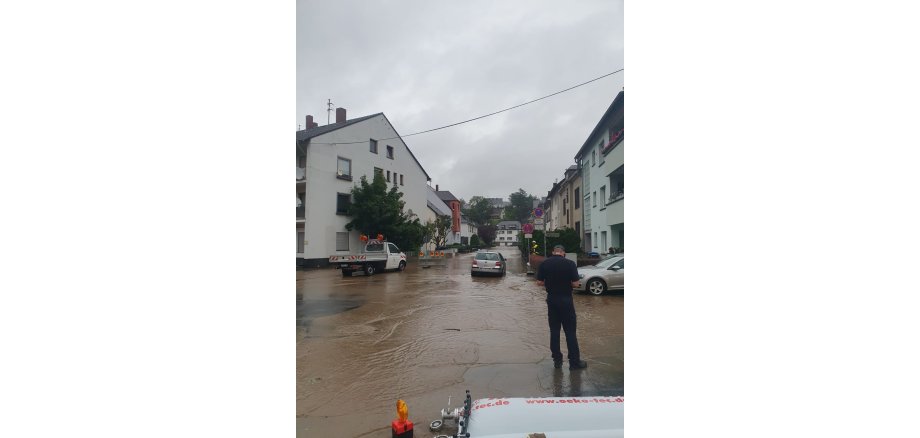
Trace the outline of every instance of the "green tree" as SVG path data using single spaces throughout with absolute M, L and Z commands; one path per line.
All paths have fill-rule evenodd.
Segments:
M 469 245 L 475 247 L 481 246 L 480 245 L 480 239 L 478 235 L 477 234 L 473 234 L 470 238 Z
M 513 193 L 509 196 L 509 201 L 511 205 L 505 209 L 505 220 L 513 220 L 521 222 L 526 222 L 529 218 L 533 209 L 533 202 L 536 198 L 520 188 L 517 192 Z
M 496 235 L 496 227 L 490 224 L 488 225 L 483 225 L 478 228 L 478 235 L 486 245 L 491 246 L 495 239 Z
M 541 230 L 536 230 L 532 233 L 533 239 L 524 239 L 522 233 L 519 237 L 519 249 L 525 254 L 529 251 L 526 246 L 532 246 L 532 243 L 536 243 L 537 249 L 535 253 L 542 256 L 549 254 L 554 246 L 558 244 L 562 244 L 568 253 L 582 254 L 581 240 L 575 230 L 570 228 L 563 228 L 550 232 L 559 234 L 559 237 L 546 237 L 545 244 L 544 243 L 545 232 Z M 524 242 L 528 240 L 531 242 Z
M 351 202 L 346 213 L 351 219 L 346 225 L 346 229 L 355 230 L 372 238 L 379 234 L 383 234 L 385 238 L 405 250 L 417 250 L 423 241 L 424 227 L 417 218 L 413 218 L 403 210 L 405 204 L 402 200 L 403 194 L 399 192 L 396 186 L 389 187 L 381 173 L 375 173 L 373 181 L 369 183 L 366 177 L 362 176 L 360 182 L 351 190 Z
M 470 199 L 464 212 L 467 218 L 478 226 L 484 225 L 489 223 L 492 208 L 490 203 L 484 198 L 480 196 L 475 196 Z
M 450 229 L 452 225 L 451 217 L 447 216 L 437 216 L 437 217 L 433 224 L 433 239 L 432 239 L 436 246 L 444 246 Z

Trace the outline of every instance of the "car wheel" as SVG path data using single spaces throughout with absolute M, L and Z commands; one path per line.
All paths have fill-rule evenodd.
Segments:
M 376 268 L 373 264 L 367 264 L 364 269 L 367 276 L 371 276 L 375 274 Z
M 477 276 L 477 273 L 475 272 L 471 272 L 471 277 L 473 277 Z
M 607 286 L 603 280 L 599 279 L 592 279 L 587 283 L 586 288 L 587 292 L 593 295 L 599 295 L 603 294 L 606 290 Z
M 406 262 L 400 262 L 398 268 L 399 271 L 404 271 L 406 267 Z

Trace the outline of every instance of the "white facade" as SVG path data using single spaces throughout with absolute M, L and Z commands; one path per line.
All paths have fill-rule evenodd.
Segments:
M 516 221 L 501 221 L 496 226 L 496 237 L 493 243 L 499 246 L 518 246 L 518 238 L 521 232 L 521 223 Z
M 347 121 L 339 128 L 312 137 L 310 133 L 329 129 L 330 125 L 298 132 L 298 154 L 306 157 L 298 159 L 298 168 L 305 168 L 302 179 L 298 177 L 298 217 L 298 246 L 297 259 L 328 259 L 329 255 L 360 251 L 361 245 L 358 232 L 344 229 L 350 218 L 337 211 L 339 194 L 348 196 L 354 186 L 358 185 L 363 175 L 371 182 L 375 169 L 380 169 L 385 179 L 389 175 L 389 185 L 396 185 L 403 194 L 404 210 L 418 216 L 423 221 L 432 214 L 428 206 L 429 177 L 384 115 L 380 113 L 375 115 Z M 376 140 L 377 153 L 371 152 L 371 139 Z M 300 141 L 302 135 L 309 138 Z
M 461 226 L 460 237 L 461 243 L 466 242 L 468 245 L 472 236 L 478 234 L 478 227 L 474 224 L 466 219 L 465 217 L 461 217 Z

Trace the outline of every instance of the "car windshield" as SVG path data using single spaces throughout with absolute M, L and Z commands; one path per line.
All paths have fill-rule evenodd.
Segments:
M 500 259 L 498 254 L 496 253 L 477 253 L 476 256 L 476 260 L 484 260 L 499 261 Z
M 366 245 L 366 251 L 371 252 L 379 252 L 384 250 L 384 248 L 383 244 L 379 243 L 371 243 Z
M 603 260 L 595 265 L 594 266 L 598 268 L 608 268 L 612 265 L 618 261 L 622 259 L 622 257 L 615 256 L 611 256 Z

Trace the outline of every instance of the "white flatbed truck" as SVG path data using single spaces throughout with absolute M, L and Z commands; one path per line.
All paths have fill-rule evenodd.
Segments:
M 362 271 L 369 276 L 377 272 L 391 270 L 403 271 L 407 264 L 407 257 L 396 245 L 390 242 L 377 240 L 369 240 L 360 254 L 338 254 L 329 256 L 329 263 L 337 265 L 342 272 L 342 277 L 349 277 L 353 272 Z

